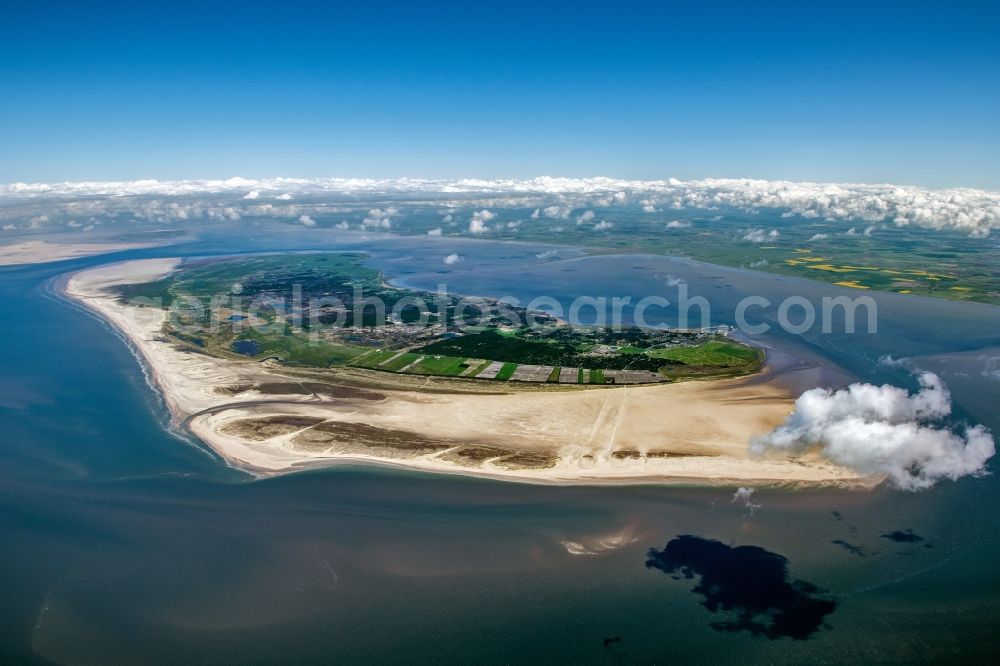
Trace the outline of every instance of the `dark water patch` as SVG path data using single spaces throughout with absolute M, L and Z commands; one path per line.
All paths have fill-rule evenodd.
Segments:
M 255 356 L 260 353 L 260 346 L 258 342 L 251 340 L 239 340 L 232 343 L 231 348 L 233 352 L 249 356 Z
M 690 535 L 681 535 L 668 542 L 663 550 L 650 549 L 646 567 L 663 571 L 676 580 L 701 578 L 692 591 L 705 597 L 702 605 L 712 613 L 725 612 L 733 613 L 731 619 L 710 623 L 715 630 L 733 632 L 744 631 L 774 639 L 788 637 L 801 640 L 809 637 L 823 625 L 825 617 L 836 609 L 837 603 L 823 595 L 824 591 L 812 584 L 801 580 L 789 580 L 787 558 L 756 546 L 729 546 L 717 541 Z
M 851 534 L 856 535 L 859 533 L 858 527 L 852 523 L 847 521 L 846 520 L 841 512 L 837 510 L 832 510 L 831 515 L 835 521 L 842 522 L 846 525 L 848 530 Z
M 881 538 L 885 538 L 897 543 L 914 543 L 924 541 L 924 539 L 909 529 L 903 531 L 897 530 L 881 535 Z
M 829 543 L 839 546 L 850 553 L 862 557 L 866 557 L 867 555 L 863 548 L 840 539 L 834 539 Z

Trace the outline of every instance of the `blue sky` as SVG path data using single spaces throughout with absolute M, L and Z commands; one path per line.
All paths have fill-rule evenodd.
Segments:
M 877 182 L 1000 189 L 1000 9 L 987 3 L 948 3 L 931 10 L 916 3 L 587 3 L 393 4 L 217 4 L 210 8 L 177 2 L 155 7 L 141 3 L 13 4 L 5 7 L 0 28 L 0 182 L 106 179 L 292 176 L 447 177 L 613 176 L 627 178 L 753 177 L 774 179 Z

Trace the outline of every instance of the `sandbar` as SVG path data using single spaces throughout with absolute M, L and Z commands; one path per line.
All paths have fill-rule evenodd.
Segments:
M 153 247 L 157 244 L 145 243 L 119 243 L 105 242 L 83 243 L 67 243 L 51 242 L 40 240 L 31 240 L 14 244 L 0 245 L 0 266 L 45 263 L 54 262 L 127 250 Z

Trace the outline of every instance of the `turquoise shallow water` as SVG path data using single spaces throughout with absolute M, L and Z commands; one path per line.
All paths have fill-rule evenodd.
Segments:
M 928 492 L 758 491 L 754 514 L 732 500 L 732 489 L 666 488 L 551 488 L 359 468 L 341 468 L 257 482 L 225 466 L 185 435 L 168 432 L 164 407 L 129 350 L 103 323 L 53 294 L 52 282 L 67 271 L 109 260 L 104 258 L 0 271 L 0 328 L 0 567 L 0 662 L 108 663 L 389 661 L 510 662 L 534 660 L 647 663 L 670 661 L 772 662 L 919 661 L 996 656 L 995 634 L 1000 627 L 1000 542 L 996 534 L 1000 497 L 996 476 L 942 484 Z M 519 296 L 644 295 L 663 288 L 665 275 L 685 280 L 711 300 L 722 324 L 742 293 L 824 295 L 832 287 L 660 257 L 628 256 L 556 260 L 537 258 L 545 248 L 507 244 L 373 238 L 343 244 L 262 233 L 233 245 L 221 235 L 176 249 L 125 253 L 117 258 L 270 249 L 365 249 L 388 275 L 425 289 L 443 280 L 464 293 Z M 982 356 L 1000 348 L 1000 308 L 879 295 L 880 334 L 872 336 L 769 337 L 761 340 L 821 368 L 824 381 L 910 382 L 905 372 L 875 363 L 882 354 L 906 355 L 943 376 L 953 391 L 959 416 L 1000 430 L 997 411 L 1000 383 L 981 376 Z M 645 566 L 649 549 L 660 549 L 678 534 L 692 534 L 729 544 L 758 546 L 787 558 L 791 576 L 825 589 L 837 605 L 820 629 L 803 641 L 717 630 L 694 585 Z M 570 555 L 563 541 L 591 544 L 618 533 L 635 541 L 604 555 Z M 912 529 L 924 542 L 894 542 L 880 535 Z M 444 267 L 440 258 L 456 250 L 466 258 L 458 267 Z

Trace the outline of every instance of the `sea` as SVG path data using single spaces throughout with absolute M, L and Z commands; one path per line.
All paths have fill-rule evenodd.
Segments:
M 280 230 L 262 227 L 237 238 L 221 230 L 178 245 L 47 264 L 0 268 L 0 662 L 8 664 L 499 663 L 799 663 L 987 661 L 1000 656 L 1000 479 L 996 474 L 943 482 L 921 493 L 881 486 L 872 491 L 822 490 L 640 485 L 618 487 L 546 486 L 346 465 L 260 480 L 229 467 L 191 435 L 173 426 L 163 401 L 127 342 L 100 319 L 60 295 L 59 284 L 70 272 L 109 262 L 160 256 L 210 256 L 248 252 L 359 251 L 395 285 L 528 301 L 542 295 L 567 305 L 580 296 L 669 297 L 681 284 L 710 303 L 713 325 L 733 324 L 737 303 L 750 294 L 777 303 L 792 293 L 811 302 L 857 290 L 672 257 L 634 254 L 588 255 L 584 250 L 543 245 Z M 795 389 L 863 382 L 916 388 L 915 368 L 938 372 L 953 394 L 955 424 L 980 423 L 1000 433 L 1000 335 L 1000 307 L 868 292 L 878 305 L 878 333 L 772 331 L 747 339 L 765 347 Z M 665 307 L 656 321 L 676 323 L 676 312 Z M 760 308 L 758 320 L 776 323 L 774 309 Z

